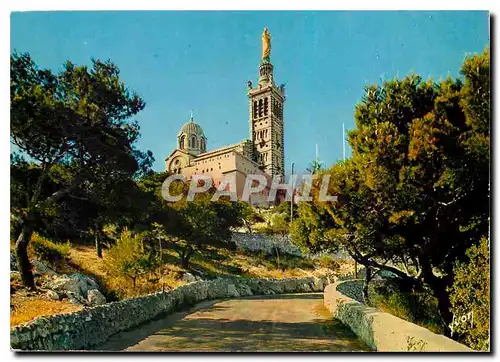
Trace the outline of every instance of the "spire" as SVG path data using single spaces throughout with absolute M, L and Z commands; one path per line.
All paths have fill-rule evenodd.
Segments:
M 190 121 L 193 122 L 194 122 L 193 116 L 193 112 L 191 109 L 190 114 Z

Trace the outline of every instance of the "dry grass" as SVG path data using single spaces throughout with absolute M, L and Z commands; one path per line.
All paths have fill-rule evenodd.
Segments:
M 11 327 L 26 322 L 30 321 L 38 317 L 73 312 L 81 309 L 82 308 L 67 301 L 61 301 L 47 300 L 38 295 L 30 296 L 19 296 L 11 296 L 11 306 L 10 321 Z

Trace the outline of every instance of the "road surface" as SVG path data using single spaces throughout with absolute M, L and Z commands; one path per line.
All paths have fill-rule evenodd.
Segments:
M 363 342 L 359 341 L 353 333 L 339 321 L 332 319 L 323 305 L 323 293 L 308 293 L 306 294 L 291 294 L 268 296 L 257 296 L 238 299 L 202 302 L 188 311 L 177 313 L 127 332 L 119 333 L 97 348 L 98 350 L 115 351 L 119 350 L 134 351 L 175 352 L 209 352 L 224 351 L 263 352 L 366 351 L 370 350 Z

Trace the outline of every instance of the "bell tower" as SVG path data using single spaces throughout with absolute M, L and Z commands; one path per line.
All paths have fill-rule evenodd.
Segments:
M 261 165 L 263 171 L 274 177 L 278 177 L 284 182 L 284 132 L 283 109 L 285 98 L 285 92 L 284 85 L 277 87 L 274 81 L 273 70 L 274 67 L 270 61 L 271 41 L 270 33 L 265 27 L 262 37 L 262 56 L 261 63 L 259 67 L 259 78 L 257 86 L 253 87 L 252 81 L 248 81 L 249 114 L 250 132 L 250 137 L 253 143 L 255 151 L 255 161 Z

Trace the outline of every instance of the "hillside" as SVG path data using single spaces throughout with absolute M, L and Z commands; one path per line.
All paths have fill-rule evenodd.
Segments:
M 265 256 L 261 253 L 247 253 L 240 251 L 231 251 L 223 249 L 211 249 L 202 254 L 198 254 L 193 257 L 187 270 L 179 266 L 179 260 L 171 250 L 164 250 L 164 258 L 167 262 L 162 265 L 156 277 L 152 276 L 138 280 L 134 289 L 132 281 L 111 275 L 106 268 L 107 250 L 103 250 L 103 259 L 97 257 L 93 246 L 87 245 L 70 245 L 69 254 L 63 263 L 59 264 L 55 269 L 59 275 L 79 273 L 89 277 L 96 281 L 99 286 L 99 290 L 104 294 L 108 302 L 114 300 L 150 293 L 161 290 L 168 290 L 196 279 L 209 279 L 227 276 L 281 278 L 315 275 L 327 272 L 324 268 L 325 264 L 318 260 L 314 261 L 298 257 L 284 256 L 279 257 Z M 81 309 L 82 305 L 76 304 L 68 298 L 53 300 L 43 285 L 50 277 L 46 274 L 35 272 L 37 287 L 37 291 L 29 291 L 23 288 L 20 280 L 19 273 L 14 271 L 11 275 L 11 326 L 26 322 L 37 317 L 69 312 Z M 36 256 L 31 252 L 30 259 Z M 342 269 L 350 267 L 346 264 Z

